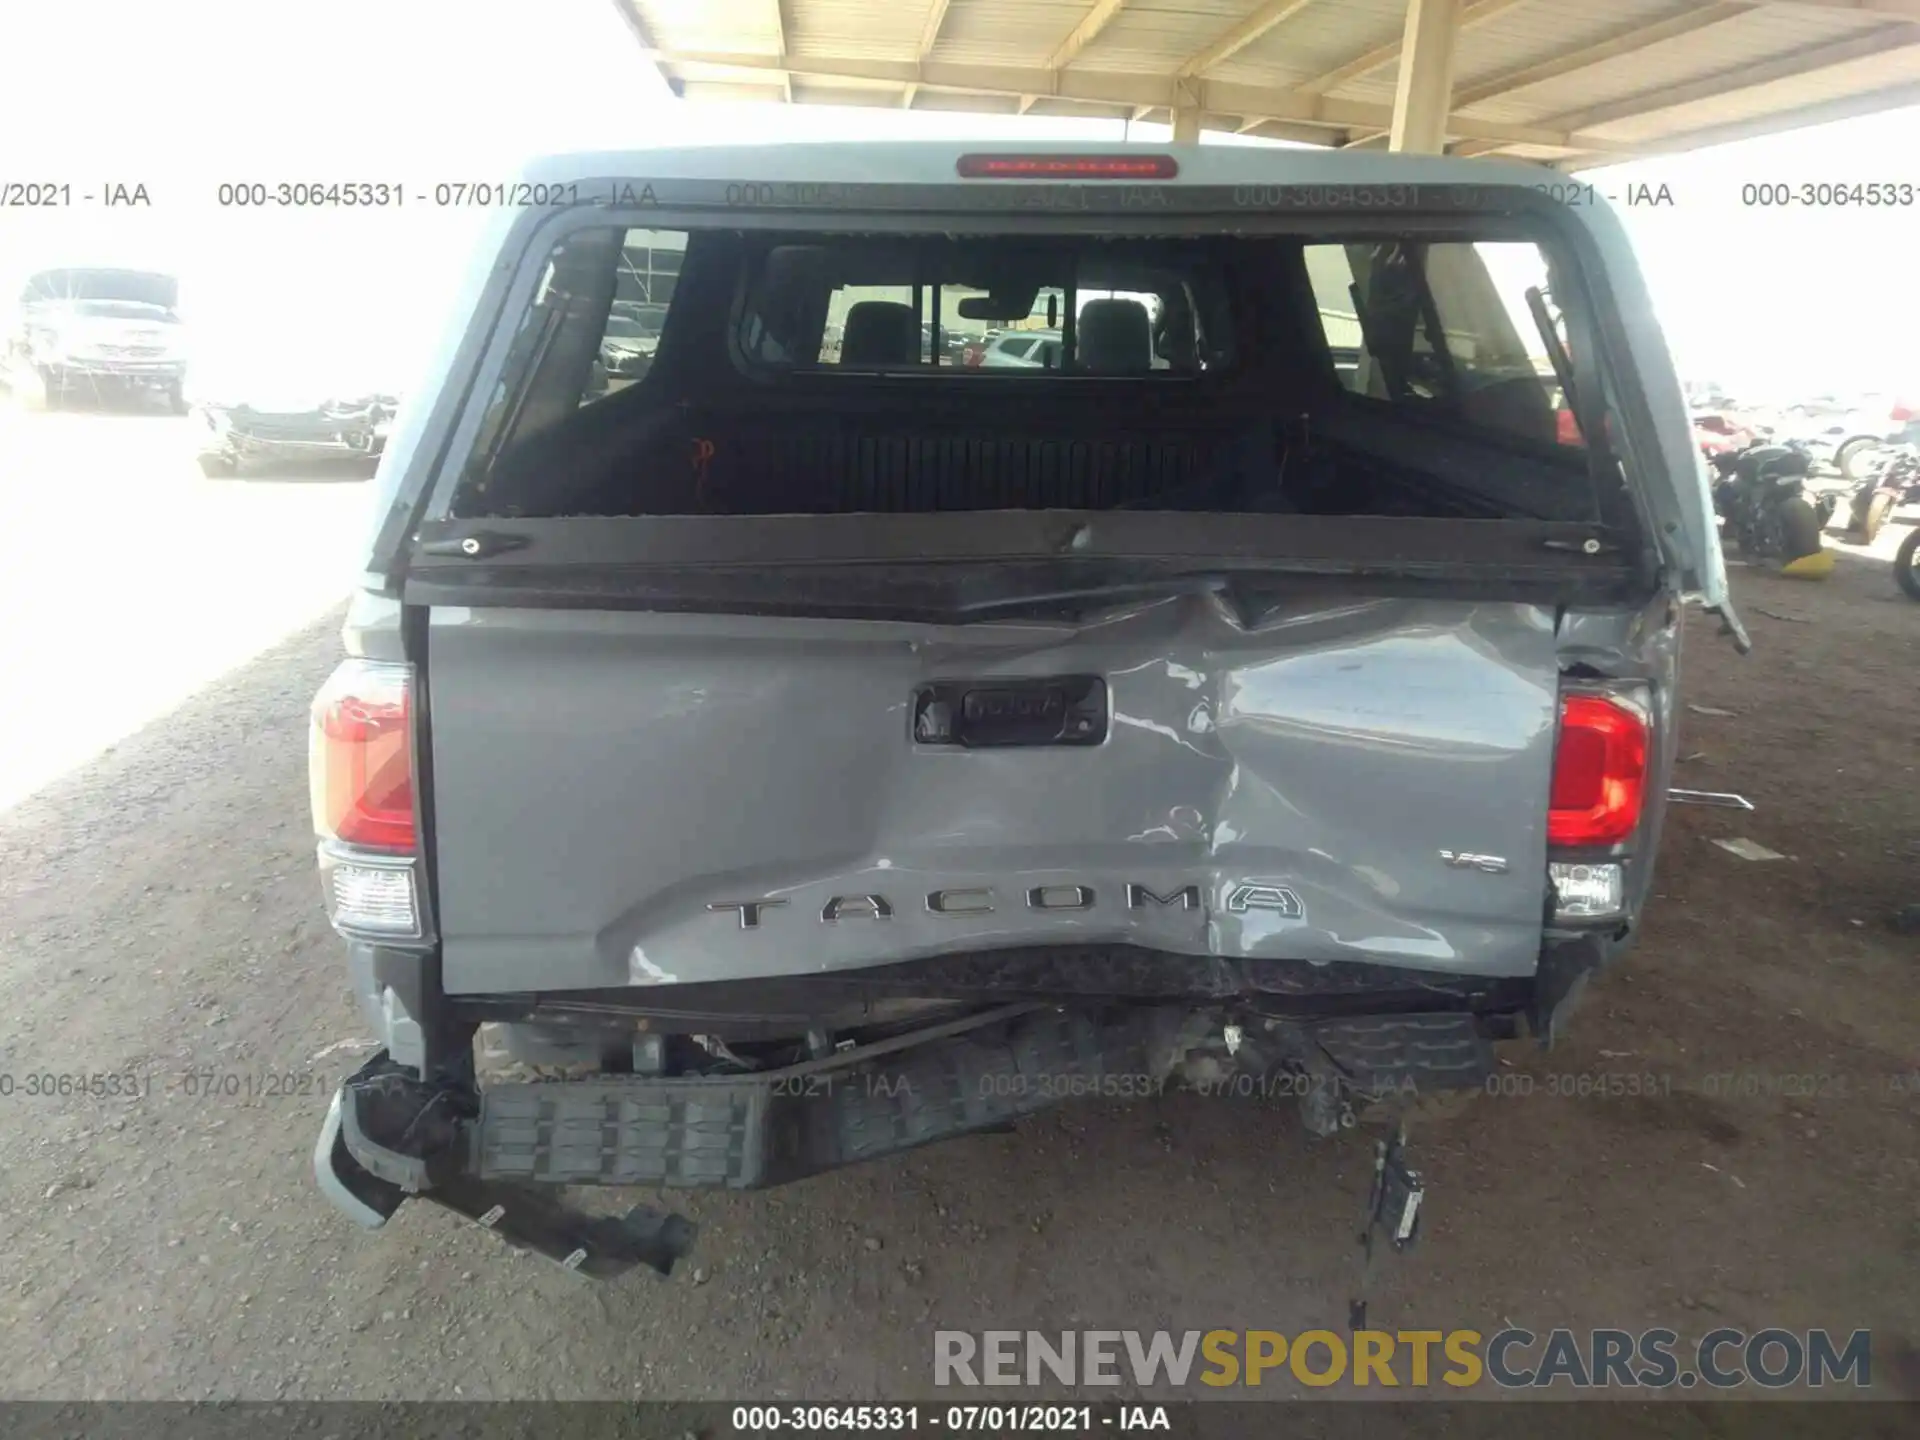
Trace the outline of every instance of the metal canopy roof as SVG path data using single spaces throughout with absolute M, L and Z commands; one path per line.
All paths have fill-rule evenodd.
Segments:
M 1769 0 L 1765 3 L 1677 3 L 1671 0 L 993 0 L 614 0 L 648 56 L 684 97 L 1125 118 L 1173 123 L 1176 139 L 1193 139 L 1204 128 L 1331 146 L 1374 146 L 1528 158 L 1573 170 L 1920 103 L 1920 0 Z

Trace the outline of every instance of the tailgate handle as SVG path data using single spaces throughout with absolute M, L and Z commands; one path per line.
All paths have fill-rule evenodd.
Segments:
M 1095 675 L 935 682 L 919 687 L 913 698 L 913 738 L 919 745 L 985 748 L 1098 745 L 1104 741 L 1108 726 L 1108 696 L 1105 681 Z

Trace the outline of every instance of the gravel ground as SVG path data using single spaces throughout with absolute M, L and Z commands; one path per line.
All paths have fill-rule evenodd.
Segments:
M 430 1206 L 409 1206 L 379 1235 L 358 1233 L 316 1194 L 307 1167 L 326 1094 L 359 1059 L 360 1029 L 317 900 L 303 788 L 305 702 L 335 659 L 336 596 L 365 506 L 365 486 L 202 480 L 184 460 L 182 422 L 158 417 L 8 417 L 0 421 L 0 521 L 15 663 L 4 775 L 22 796 L 0 815 L 0 1069 L 14 1080 L 0 1104 L 0 1396 L 49 1398 L 871 1398 L 930 1395 L 934 1328 L 1344 1328 L 1369 1159 L 1361 1137 L 1309 1143 L 1287 1107 L 1185 1096 L 1129 1107 L 1087 1103 L 1021 1127 L 760 1195 L 692 1197 L 703 1243 L 678 1279 L 596 1286 L 509 1251 Z M 1758 812 L 1678 811 L 1645 939 L 1629 963 L 1594 989 L 1562 1050 L 1510 1049 L 1503 1064 L 1536 1080 L 1532 1096 L 1483 1099 L 1414 1139 L 1431 1184 L 1425 1244 L 1383 1267 L 1371 1293 L 1375 1321 L 1403 1328 L 1606 1326 L 1873 1328 L 1876 1392 L 1920 1397 L 1918 1096 L 1898 1081 L 1920 1067 L 1916 945 L 1888 917 L 1920 894 L 1912 677 L 1920 608 L 1896 596 L 1883 562 L 1850 555 L 1824 586 L 1737 572 L 1757 651 L 1744 661 L 1694 626 L 1685 699 L 1723 714 L 1687 712 L 1681 784 L 1748 793 Z M 1654 1097 L 1547 1097 L 1549 1075 L 1655 1075 Z M 27 1076 L 139 1076 L 139 1095 L 28 1096 Z M 1747 835 L 1789 858 L 1750 863 L 1708 841 Z

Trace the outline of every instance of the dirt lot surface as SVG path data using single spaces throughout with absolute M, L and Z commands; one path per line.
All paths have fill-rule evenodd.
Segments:
M 704 1227 L 695 1269 L 599 1287 L 503 1250 L 484 1233 L 416 1204 L 376 1236 L 357 1232 L 319 1197 L 308 1166 L 326 1095 L 362 1053 L 339 952 L 319 913 L 303 792 L 305 702 L 335 659 L 336 612 L 366 487 L 202 480 L 185 461 L 172 419 L 58 416 L 0 420 L 0 532 L 9 548 L 9 772 L 32 789 L 0 821 L 0 1219 L 0 1395 L 19 1397 L 895 1397 L 931 1394 L 934 1329 L 1344 1328 L 1357 1273 L 1354 1234 L 1371 1160 L 1360 1136 L 1309 1143 L 1289 1106 L 1183 1096 L 1131 1107 L 1086 1104 L 992 1135 L 760 1195 L 697 1195 L 682 1206 Z M 1698 619 L 1689 630 L 1681 784 L 1746 793 L 1757 811 L 1677 810 L 1642 946 L 1591 992 L 1563 1049 L 1512 1048 L 1506 1074 L 1532 1076 L 1533 1093 L 1482 1097 L 1464 1116 L 1413 1137 L 1431 1185 L 1424 1245 L 1382 1266 L 1371 1296 L 1375 1322 L 1398 1328 L 1669 1326 L 1692 1338 L 1716 1326 L 1873 1329 L 1876 1393 L 1920 1396 L 1920 1092 L 1920 942 L 1889 923 L 1920 891 L 1914 680 L 1920 607 L 1898 596 L 1881 560 L 1849 556 L 1825 585 L 1735 572 L 1756 652 L 1740 660 Z M 139 1096 L 29 1096 L 30 1075 L 140 1075 Z M 1787 857 L 1750 862 L 1710 843 L 1740 835 Z M 1554 1076 L 1601 1076 L 1600 1094 L 1548 1095 Z

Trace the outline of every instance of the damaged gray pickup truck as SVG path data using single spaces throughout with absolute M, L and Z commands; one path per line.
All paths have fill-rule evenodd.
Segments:
M 321 1189 L 363 1225 L 382 1225 L 409 1196 L 446 1206 L 585 1275 L 670 1269 L 694 1239 L 684 1218 L 645 1205 L 611 1218 L 569 1207 L 560 1186 L 764 1187 L 1007 1124 L 1056 1102 L 1285 1078 L 1320 1136 L 1409 1097 L 1484 1088 L 1495 1041 L 1556 1036 L 1582 987 L 1633 939 L 1668 798 L 1682 606 L 1702 604 L 1743 647 L 1680 386 L 1620 224 L 1519 165 L 1356 153 L 1111 146 L 1057 154 L 913 144 L 587 155 L 540 162 L 523 181 L 550 204 L 501 212 L 472 270 L 427 388 L 404 406 L 381 464 L 382 503 L 336 671 L 314 704 L 310 783 L 326 902 L 380 1048 L 334 1097 L 314 1156 Z M 661 317 L 656 347 L 617 376 L 602 361 L 611 327 L 640 306 Z M 966 357 L 1027 329 L 1052 342 L 1032 366 L 972 366 Z M 1421 1192 L 1396 1158 L 1389 1230 L 1406 1240 Z

